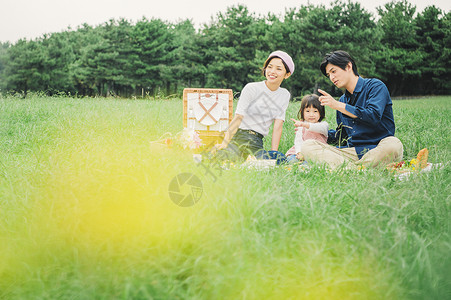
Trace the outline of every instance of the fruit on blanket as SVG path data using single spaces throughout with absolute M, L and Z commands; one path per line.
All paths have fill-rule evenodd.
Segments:
M 403 161 L 399 162 L 395 162 L 387 165 L 387 169 L 391 171 L 394 171 L 399 174 L 406 173 L 413 171 L 420 171 L 426 168 L 428 164 L 427 159 L 428 161 L 428 152 L 427 148 L 421 149 L 418 153 L 417 157 L 407 162 Z
M 396 168 L 401 168 L 404 164 L 405 166 L 405 161 L 401 161 L 401 162 L 396 163 L 395 167 L 396 165 Z
M 402 167 L 406 164 L 405 161 L 400 161 L 402 162 L 397 162 L 391 163 L 387 165 L 387 169 L 391 170 L 396 169 L 398 169 Z
M 426 147 L 418 152 L 416 160 L 419 170 L 421 170 L 427 167 L 428 153 L 428 151 Z

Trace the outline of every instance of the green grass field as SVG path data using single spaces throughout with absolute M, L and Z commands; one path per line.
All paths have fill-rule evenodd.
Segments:
M 23 99 L 2 97 L 0 103 L 0 299 L 451 299 L 451 134 L 451 96 L 394 101 L 397 135 L 404 144 L 405 159 L 414 158 L 420 149 L 427 147 L 430 151 L 429 162 L 443 163 L 443 168 L 412 176 L 407 180 L 399 180 L 385 170 L 366 169 L 362 172 L 340 170 L 333 173 L 317 165 L 307 172 L 278 168 L 260 171 L 247 169 L 215 170 L 216 179 L 194 162 L 190 153 L 150 143 L 168 132 L 175 134 L 182 129 L 182 101 L 177 99 L 163 100 L 79 99 L 34 97 Z M 168 186 L 173 177 L 184 172 L 196 174 L 202 181 L 203 193 L 199 203 L 187 208 L 177 206 L 169 199 Z M 292 146 L 294 136 L 292 122 L 286 122 L 280 148 L 283 152 Z M 287 119 L 295 116 L 300 103 L 290 103 Z M 333 111 L 327 111 L 327 122 L 335 127 Z

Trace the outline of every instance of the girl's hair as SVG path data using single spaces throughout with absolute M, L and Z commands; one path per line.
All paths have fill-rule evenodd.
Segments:
M 284 66 L 286 72 L 288 73 L 290 72 L 288 67 L 286 63 L 285 63 L 283 59 L 277 56 L 274 56 L 269 59 L 265 61 L 262 71 L 263 76 L 266 76 L 266 69 L 269 64 L 270 63 L 272 59 L 277 58 L 281 59 L 282 62 Z
M 318 121 L 318 122 L 322 121 L 325 117 L 325 110 L 324 106 L 322 106 L 319 100 L 319 96 L 315 94 L 310 94 L 305 96 L 304 96 L 301 101 L 301 105 L 300 109 L 298 113 L 298 119 L 303 120 L 304 120 L 304 109 L 309 107 L 313 107 L 317 109 L 319 111 L 320 117 Z

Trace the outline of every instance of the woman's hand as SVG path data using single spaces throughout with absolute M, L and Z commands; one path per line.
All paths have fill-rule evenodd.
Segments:
M 212 147 L 210 151 L 213 155 L 214 154 L 219 150 L 221 150 L 227 147 L 227 144 L 223 143 L 219 144 L 217 144 Z

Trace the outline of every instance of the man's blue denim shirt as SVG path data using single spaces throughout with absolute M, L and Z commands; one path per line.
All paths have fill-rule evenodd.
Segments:
M 339 101 L 346 104 L 346 110 L 358 117 L 354 119 L 338 111 L 336 118 L 338 126 L 336 130 L 329 130 L 328 143 L 339 143 L 338 147 L 355 147 L 359 159 L 368 151 L 376 147 L 382 139 L 395 134 L 395 126 L 392 105 L 392 101 L 388 90 L 384 83 L 378 79 L 373 78 L 369 79 L 359 77 L 357 84 L 352 95 L 347 91 L 342 96 Z

